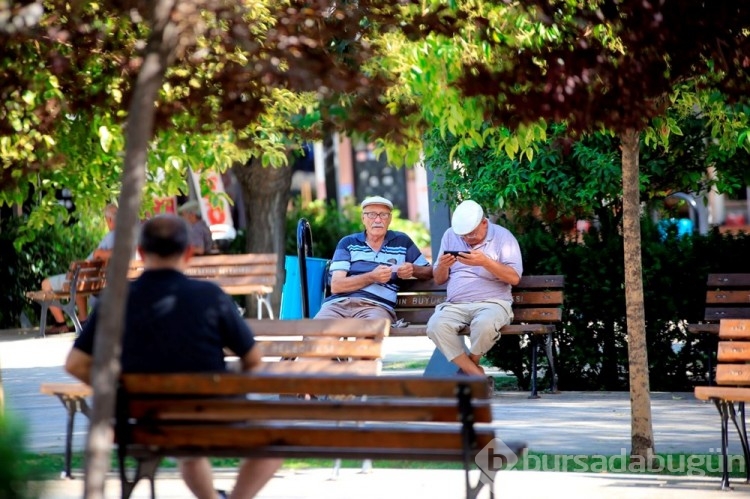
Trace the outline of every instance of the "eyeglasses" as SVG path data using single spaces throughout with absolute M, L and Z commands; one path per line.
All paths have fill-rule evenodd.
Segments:
M 461 236 L 460 237 L 464 239 L 474 239 L 478 238 L 478 237 L 481 232 L 485 219 L 483 219 L 477 227 L 476 229 L 469 233 Z
M 376 212 L 363 212 L 363 215 L 367 217 L 368 219 L 373 220 L 377 218 L 379 218 L 382 220 L 387 220 L 391 217 L 391 213 L 387 212 L 378 213 Z

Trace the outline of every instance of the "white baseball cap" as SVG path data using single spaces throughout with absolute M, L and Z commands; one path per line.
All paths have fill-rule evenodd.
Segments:
M 479 204 L 472 200 L 466 200 L 459 204 L 454 211 L 452 217 L 452 227 L 455 233 L 460 236 L 468 234 L 477 228 L 484 218 L 484 214 L 483 210 Z
M 392 210 L 393 206 L 392 202 L 385 198 L 380 196 L 373 196 L 367 198 L 361 202 L 361 207 L 364 208 L 370 205 L 382 205 L 386 206 Z

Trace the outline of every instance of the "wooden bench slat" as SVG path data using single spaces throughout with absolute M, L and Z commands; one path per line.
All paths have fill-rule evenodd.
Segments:
M 716 383 L 720 385 L 750 386 L 750 365 L 734 364 L 718 364 L 716 372 Z
M 345 319 L 307 320 L 303 319 L 291 320 L 269 320 L 245 319 L 247 323 L 255 335 L 259 337 L 270 336 L 292 336 L 321 337 L 382 338 L 389 335 L 390 328 L 390 321 L 383 319 L 372 320 L 364 319 Z
M 731 387 L 719 386 L 697 386 L 695 389 L 695 396 L 700 400 L 707 400 L 720 399 L 735 402 L 750 402 L 750 388 Z
M 533 334 L 547 334 L 555 332 L 557 328 L 555 325 L 535 324 L 512 324 L 504 326 L 501 330 L 501 334 L 508 335 Z M 411 326 L 396 328 L 392 328 L 389 334 L 392 337 L 413 337 L 426 335 L 426 326 Z M 461 335 L 468 335 L 471 330 L 467 327 L 458 332 Z
M 712 274 L 709 274 L 707 278 L 707 287 L 750 287 L 750 274 L 746 273 L 716 273 Z
M 288 393 L 342 394 L 380 396 L 440 397 L 454 397 L 456 377 L 442 377 L 428 378 L 403 375 L 388 376 L 389 383 L 383 383 L 383 376 L 355 376 L 348 377 L 325 375 L 291 375 L 215 373 L 217 374 L 126 374 L 122 376 L 122 384 L 127 391 L 145 394 L 204 395 L 234 395 L 252 393 L 265 393 L 269 394 Z M 462 376 L 460 382 L 467 385 L 475 396 L 486 399 L 489 395 L 486 379 L 482 377 Z M 303 363 L 300 361 L 289 364 Z
M 694 334 L 701 333 L 709 333 L 718 335 L 719 331 L 719 323 L 700 323 L 698 324 L 687 324 L 687 331 Z
M 750 307 L 745 308 L 745 307 L 734 308 L 726 307 L 707 307 L 705 313 L 705 321 L 719 321 L 725 319 L 740 319 L 750 317 Z
M 386 424 L 372 426 L 367 424 L 361 425 L 343 426 L 335 424 L 309 424 L 297 426 L 279 425 L 256 425 L 250 428 L 224 425 L 198 425 L 160 426 L 158 432 L 149 432 L 146 425 L 133 428 L 132 441 L 135 445 L 158 446 L 167 453 L 187 447 L 218 449 L 223 447 L 234 449 L 281 445 L 325 449 L 396 449 L 407 452 L 413 452 L 419 449 L 453 449 L 457 455 L 462 447 L 461 434 L 455 429 L 433 424 L 420 425 Z M 477 429 L 478 437 L 483 437 L 478 448 L 482 448 L 481 442 L 489 443 L 494 436 L 494 431 Z
M 456 400 L 437 399 L 421 401 L 417 404 L 403 398 L 393 399 L 389 398 L 364 400 L 357 398 L 312 401 L 296 399 L 266 400 L 259 401 L 237 400 L 216 400 L 208 401 L 204 398 L 193 400 L 189 399 L 173 400 L 136 400 L 130 403 L 130 415 L 135 418 L 147 416 L 152 419 L 167 422 L 247 421 L 314 420 L 387 421 L 456 422 Z M 476 423 L 484 422 L 489 424 L 492 420 L 491 405 L 489 401 L 475 403 L 474 419 Z
M 40 393 L 48 395 L 61 395 L 73 397 L 89 397 L 93 395 L 93 391 L 90 386 L 79 382 L 75 383 L 42 383 L 40 386 Z
M 300 359 L 292 361 L 266 362 L 257 370 L 258 373 L 269 374 L 284 374 L 288 373 L 313 375 L 324 374 L 335 374 L 340 375 L 344 374 L 373 375 L 381 370 L 382 364 L 380 360 L 354 360 L 343 362 L 332 360 L 314 359 Z
M 257 342 L 263 356 L 294 357 L 319 358 L 343 357 L 364 358 L 374 359 L 381 357 L 382 342 L 374 340 L 362 339 L 355 341 L 345 341 L 328 338 L 318 338 L 305 341 L 282 340 L 262 341 Z
M 196 279 L 204 279 L 215 283 L 230 295 L 243 295 L 247 294 L 266 295 L 272 293 L 277 283 L 277 254 L 241 254 L 201 256 L 192 258 L 184 272 L 187 276 Z M 128 272 L 128 279 L 132 280 L 140 276 L 144 269 L 144 263 L 140 260 L 130 260 Z
M 746 341 L 723 341 L 718 344 L 717 359 L 721 362 L 743 362 L 750 361 L 750 342 Z
M 725 319 L 720 322 L 719 335 L 721 339 L 745 339 L 750 340 L 750 322 L 746 319 Z
M 750 291 L 746 290 L 733 290 L 727 289 L 725 290 L 708 290 L 706 296 L 706 303 L 714 305 L 719 304 L 745 304 L 750 306 Z

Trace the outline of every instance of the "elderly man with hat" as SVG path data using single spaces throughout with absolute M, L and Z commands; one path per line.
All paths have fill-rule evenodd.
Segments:
M 404 233 L 388 229 L 392 219 L 393 204 L 386 198 L 376 196 L 367 198 L 361 202 L 364 231 L 343 237 L 337 245 L 329 268 L 332 295 L 326 299 L 315 318 L 385 318 L 396 321 L 394 309 L 400 279 L 431 279 L 433 271 L 430 264 L 409 236 Z
M 199 201 L 195 200 L 191 200 L 179 207 L 178 212 L 188 223 L 190 230 L 190 246 L 192 247 L 193 255 L 200 255 L 209 254 L 213 249 L 213 241 L 210 229 L 201 216 L 201 209 Z
M 491 222 L 485 217 L 483 209 L 475 201 L 467 200 L 458 205 L 452 216 L 452 226 L 443 234 L 439 256 L 434 265 L 434 279 L 437 284 L 447 283 L 447 301 L 437 306 L 427 325 L 427 335 L 436 345 L 438 349 L 465 374 L 484 375 L 484 371 L 479 365 L 480 358 L 499 340 L 501 328 L 513 320 L 511 287 L 519 283 L 523 270 L 521 252 L 517 240 L 509 230 Z M 464 340 L 457 334 L 464 326 L 470 326 L 470 349 L 466 352 Z

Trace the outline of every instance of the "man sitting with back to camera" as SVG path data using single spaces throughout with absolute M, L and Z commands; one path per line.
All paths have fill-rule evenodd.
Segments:
M 158 215 L 143 224 L 138 249 L 144 261 L 144 273 L 130 285 L 125 312 L 121 359 L 122 373 L 222 372 L 227 370 L 224 349 L 228 349 L 238 356 L 243 371 L 251 371 L 262 362 L 261 353 L 249 328 L 238 312 L 232 298 L 213 283 L 189 278 L 182 273 L 192 256 L 187 223 L 175 215 Z M 177 460 L 184 482 L 196 497 L 203 499 L 254 497 L 273 476 L 284 460 L 273 458 L 245 459 L 241 463 L 233 491 L 229 494 L 214 490 L 211 465 L 206 457 L 190 457 Z M 90 385 L 98 309 L 95 309 L 67 357 L 65 369 L 78 379 Z
M 339 241 L 329 268 L 332 295 L 325 300 L 315 318 L 385 318 L 396 322 L 395 308 L 400 279 L 431 279 L 433 271 L 432 267 L 411 238 L 404 233 L 388 229 L 392 219 L 393 204 L 386 198 L 375 196 L 366 198 L 361 204 L 365 231 L 345 236 Z

